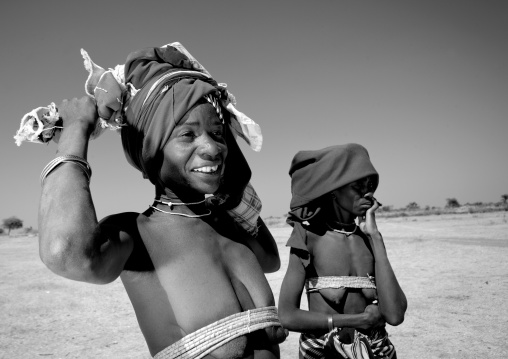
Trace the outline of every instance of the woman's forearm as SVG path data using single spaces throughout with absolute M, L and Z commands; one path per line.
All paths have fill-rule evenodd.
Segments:
M 90 259 L 96 246 L 97 219 L 90 193 L 88 179 L 81 167 L 73 163 L 62 163 L 52 171 L 48 175 L 44 180 L 39 208 L 40 252 L 41 258 L 48 267 L 59 274 L 73 279 L 84 280 L 91 265 Z M 80 122 L 73 122 L 67 126 L 60 136 L 57 155 L 74 155 L 86 159 L 90 130 L 89 126 Z
M 388 324 L 396 326 L 402 323 L 404 319 L 404 315 L 407 308 L 407 301 L 405 295 L 400 286 L 389 261 L 381 233 L 380 235 L 373 236 L 372 240 L 375 259 L 375 266 L 376 282 L 379 305 L 380 312 Z
M 279 306 L 279 317 L 284 328 L 291 331 L 302 332 L 307 332 L 329 330 L 329 314 L 308 311 L 300 309 L 285 310 Z M 365 329 L 374 324 L 374 320 L 370 318 L 370 316 L 365 313 L 361 313 L 357 314 L 332 314 L 332 327 L 343 327 L 360 328 Z

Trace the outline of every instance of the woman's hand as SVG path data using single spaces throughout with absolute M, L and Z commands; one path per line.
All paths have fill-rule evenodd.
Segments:
M 64 129 L 77 125 L 83 126 L 85 128 L 91 133 L 95 127 L 98 117 L 95 100 L 88 96 L 85 96 L 81 98 L 74 98 L 70 100 L 63 100 L 62 102 L 58 107 L 59 114 L 62 119 Z M 61 135 L 61 131 L 57 131 L 52 139 L 58 143 Z
M 359 217 L 359 226 L 362 232 L 366 234 L 367 236 L 372 237 L 380 234 L 375 220 L 375 212 L 380 206 L 379 202 L 373 197 L 371 197 L 373 204 L 370 208 L 366 211 L 365 216 Z
M 385 325 L 385 321 L 379 311 L 379 307 L 375 304 L 371 304 L 366 307 L 364 312 L 365 318 L 365 324 L 361 326 L 358 327 L 361 329 L 369 329 L 378 327 L 383 326 Z

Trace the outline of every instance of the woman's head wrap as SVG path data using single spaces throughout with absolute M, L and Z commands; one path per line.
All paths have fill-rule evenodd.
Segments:
M 98 111 L 103 126 L 121 130 L 123 148 L 128 161 L 155 185 L 160 185 L 159 173 L 163 158 L 163 149 L 170 137 L 172 132 L 186 114 L 198 104 L 208 101 L 213 105 L 220 117 L 226 124 L 226 143 L 228 147 L 228 155 L 225 161 L 225 172 L 218 191 L 209 202 L 220 205 L 251 234 L 257 234 L 257 221 L 261 207 L 261 203 L 250 183 L 251 171 L 233 135 L 241 136 L 254 150 L 259 151 L 263 142 L 259 126 L 253 121 L 235 108 L 236 100 L 226 89 L 226 85 L 217 83 L 200 63 L 194 59 L 180 43 L 174 43 L 161 47 L 147 48 L 131 53 L 128 57 L 125 65 L 120 65 L 107 71 L 93 63 L 86 52 L 82 50 L 85 66 L 90 72 L 85 88 L 88 94 L 96 99 Z
M 292 196 L 290 204 L 290 218 L 294 220 L 307 221 L 314 217 L 320 211 L 322 204 L 321 197 L 347 184 L 368 176 L 375 176 L 376 180 L 374 188 L 377 188 L 379 177 L 377 172 L 371 162 L 367 150 L 359 144 L 350 143 L 328 147 L 320 150 L 300 151 L 294 157 L 289 172 L 291 179 L 291 188 Z
M 221 98 L 216 82 L 197 73 L 190 77 L 181 77 L 177 74 L 168 77 L 160 82 L 158 75 L 153 78 L 138 73 L 144 71 L 151 71 L 150 67 L 139 63 L 143 60 L 147 61 L 145 57 L 139 59 L 135 53 L 130 55 L 127 61 L 125 70 L 126 74 L 126 80 L 141 78 L 146 81 L 129 82 L 141 90 L 132 99 L 125 113 L 124 120 L 125 125 L 121 130 L 123 148 L 128 161 L 155 185 L 159 184 L 158 177 L 161 164 L 161 154 L 174 129 L 186 114 L 198 104 L 205 101 L 204 96 L 211 95 Z M 166 58 L 162 52 L 161 60 L 171 61 L 172 57 Z M 162 67 L 157 61 L 153 66 Z

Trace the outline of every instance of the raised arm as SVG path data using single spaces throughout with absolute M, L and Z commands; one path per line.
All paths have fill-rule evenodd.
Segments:
M 99 226 L 90 191 L 88 179 L 82 168 L 74 163 L 61 163 L 44 179 L 39 209 L 39 233 L 40 257 L 47 267 L 57 274 L 75 280 L 96 283 L 109 283 L 118 277 L 132 250 L 132 241 L 129 236 L 110 225 Z M 66 100 L 59 106 L 59 113 L 63 120 L 63 130 L 59 138 L 57 156 L 72 155 L 86 159 L 89 138 L 97 119 L 97 115 L 94 101 L 87 96 L 80 99 Z
M 280 320 L 283 327 L 291 331 L 302 332 L 323 331 L 329 329 L 328 319 L 330 315 L 323 313 L 309 311 L 300 309 L 300 302 L 305 282 L 305 270 L 299 258 L 296 254 L 291 252 L 287 271 L 282 283 L 279 299 L 278 307 Z M 364 313 L 356 314 L 332 314 L 332 327 L 349 327 L 363 329 L 371 328 L 380 325 L 384 323 L 375 305 L 368 305 Z
M 365 218 L 360 222 L 360 228 L 368 237 L 373 249 L 375 260 L 375 273 L 377 292 L 378 296 L 379 308 L 381 314 L 388 324 L 396 326 L 403 322 L 405 313 L 407 308 L 407 299 L 399 284 L 388 259 L 386 250 L 383 238 L 377 227 L 375 219 L 375 212 L 379 207 L 379 203 L 376 200 L 374 204 L 366 213 Z

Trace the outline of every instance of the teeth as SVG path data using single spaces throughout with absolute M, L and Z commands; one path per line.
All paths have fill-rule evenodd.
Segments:
M 219 166 L 217 165 L 215 166 L 207 166 L 199 168 L 194 169 L 193 171 L 198 172 L 207 173 L 211 173 L 217 171 L 217 170 Z

